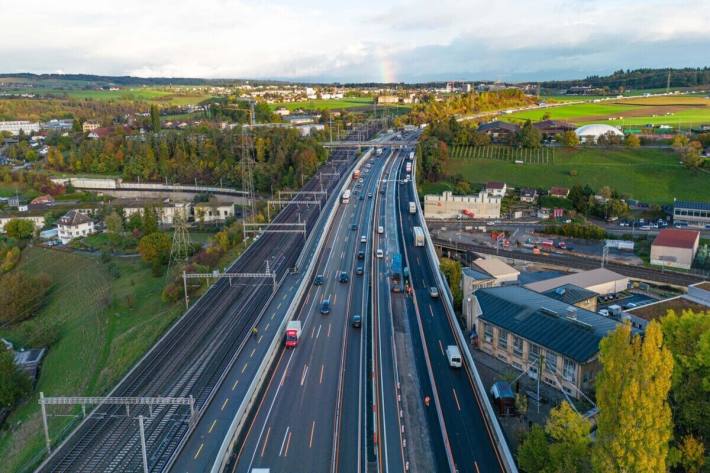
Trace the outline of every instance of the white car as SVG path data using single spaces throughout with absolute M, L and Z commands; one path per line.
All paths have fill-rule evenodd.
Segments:
M 382 249 L 378 249 L 376 253 L 377 258 L 383 258 L 384 254 Z
M 362 235 L 360 240 L 362 244 L 367 242 L 367 237 L 364 235 Z
M 377 232 L 379 233 L 377 234 L 382 234 L 384 233 L 384 229 L 383 226 L 378 226 Z

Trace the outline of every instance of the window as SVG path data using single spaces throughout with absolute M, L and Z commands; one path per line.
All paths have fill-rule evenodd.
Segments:
M 537 364 L 538 361 L 540 357 L 540 346 L 537 345 L 533 343 L 529 343 L 528 362 L 531 364 Z
M 507 344 L 508 333 L 507 331 L 503 329 L 499 329 L 498 338 L 498 348 L 502 350 L 507 350 L 508 342 Z
M 574 361 L 564 358 L 563 377 L 567 380 L 572 382 L 576 382 L 576 364 Z
M 522 357 L 523 349 L 523 339 L 517 336 L 514 336 L 513 339 L 514 342 L 513 349 L 514 354 L 520 357 Z
M 493 337 L 493 329 L 491 325 L 486 323 L 484 323 L 484 338 L 485 342 L 490 343 L 492 343 Z
M 545 360 L 545 371 L 551 373 L 555 373 L 557 370 L 557 355 L 553 352 L 547 350 Z

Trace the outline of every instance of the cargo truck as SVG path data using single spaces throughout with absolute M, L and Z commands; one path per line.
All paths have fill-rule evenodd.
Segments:
M 417 246 L 424 246 L 425 242 L 425 238 L 424 233 L 422 227 L 418 226 L 414 226 L 416 227 L 413 227 L 414 237 L 414 245 Z
M 285 336 L 285 344 L 287 348 L 291 347 L 295 347 L 298 343 L 299 338 L 301 333 L 301 322 L 297 320 L 295 321 L 289 321 L 287 325 Z

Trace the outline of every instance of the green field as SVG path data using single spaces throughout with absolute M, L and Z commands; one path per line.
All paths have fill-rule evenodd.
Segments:
M 65 89 L 36 87 L 38 88 L 12 89 L 12 93 L 29 93 L 41 96 L 49 95 L 59 97 L 64 97 L 81 100 L 87 99 L 101 101 L 142 101 L 162 105 L 179 106 L 184 105 L 197 104 L 213 96 L 199 91 L 194 91 L 178 87 L 172 88 L 161 88 L 143 87 L 127 88 L 115 91 L 94 89 L 83 89 L 71 88 Z
M 706 201 L 710 201 L 710 174 L 699 171 L 695 173 L 683 167 L 674 152 L 655 149 L 628 149 L 610 150 L 598 148 L 585 148 L 577 150 L 556 149 L 553 164 L 531 164 L 517 165 L 510 161 L 487 159 L 449 159 L 445 169 L 449 176 L 460 175 L 474 183 L 484 183 L 489 180 L 504 181 L 515 187 L 547 188 L 554 186 L 588 185 L 597 190 L 607 185 L 632 198 L 651 203 L 667 204 L 672 202 L 673 198 Z M 438 183 L 439 190 L 447 184 L 448 179 Z M 576 176 L 569 175 L 572 170 L 577 172 Z M 424 186 L 423 191 L 428 192 L 430 187 Z
M 44 272 L 50 275 L 55 284 L 45 305 L 35 319 L 58 326 L 60 339 L 50 349 L 42 365 L 41 376 L 32 398 L 14 412 L 6 423 L 13 426 L 11 431 L 5 430 L 0 433 L 0 456 L 3 460 L 2 471 L 19 471 L 33 462 L 41 453 L 44 443 L 36 393 L 42 391 L 47 395 L 88 395 L 106 392 L 147 349 L 182 311 L 181 304 L 164 305 L 160 298 L 164 279 L 151 276 L 151 271 L 134 258 L 113 258 L 122 275 L 117 280 L 110 276 L 104 264 L 94 257 L 39 248 L 28 248 L 23 253 L 19 268 L 31 273 Z M 55 439 L 71 419 L 67 417 L 53 417 L 50 423 L 50 433 Z M 0 330 L 0 335 L 22 344 L 25 340 L 20 326 L 10 330 Z
M 676 127 L 687 127 L 701 124 L 710 123 L 710 100 L 703 97 L 683 95 L 683 96 L 653 97 L 599 102 L 595 103 L 589 102 L 566 105 L 536 110 L 523 111 L 504 116 L 504 120 L 517 121 L 529 120 L 536 121 L 540 120 L 548 113 L 551 119 L 569 121 L 579 125 L 591 123 L 605 123 L 617 126 L 634 126 L 650 124 L 657 125 L 668 125 Z
M 312 110 L 324 110 L 343 109 L 366 106 L 373 103 L 373 98 L 369 97 L 350 97 L 342 99 L 326 100 L 319 99 L 302 101 L 271 104 L 270 106 L 272 110 L 275 110 L 282 107 L 291 111 L 299 109 Z

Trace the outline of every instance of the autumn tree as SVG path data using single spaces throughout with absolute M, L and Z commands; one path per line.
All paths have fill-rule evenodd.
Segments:
M 625 139 L 625 145 L 630 148 L 636 148 L 640 147 L 641 144 L 640 139 L 637 134 L 628 134 Z
M 579 473 L 591 471 L 591 464 L 589 460 L 590 446 L 590 435 L 591 423 L 573 409 L 568 402 L 563 401 L 560 405 L 552 410 L 545 427 L 545 431 L 552 441 L 549 448 L 550 454 L 550 464 L 546 471 L 553 473 Z
M 575 132 L 571 130 L 567 130 L 557 136 L 557 139 L 562 145 L 573 148 L 578 146 L 580 142 L 579 143 L 579 138 Z
M 166 263 L 170 253 L 171 244 L 171 240 L 165 233 L 156 232 L 146 235 L 139 240 L 138 250 L 143 260 L 152 265 L 158 264 L 161 265 Z
M 33 236 L 35 228 L 33 222 L 29 220 L 23 219 L 12 219 L 5 224 L 5 231 L 9 237 L 21 240 L 29 239 Z
M 32 276 L 24 272 L 15 270 L 4 275 L 0 278 L 0 285 L 3 289 L 0 293 L 0 322 L 15 323 L 32 317 L 42 305 L 44 301 L 44 297 L 51 285 L 51 281 L 47 275 L 43 273 L 36 276 Z
M 440 263 L 441 270 L 444 275 L 445 276 L 454 298 L 454 307 L 460 307 L 462 300 L 462 289 L 461 285 L 462 271 L 461 263 L 457 261 L 447 258 L 441 258 Z
M 592 460 L 596 472 L 603 473 L 654 473 L 666 471 L 666 463 L 672 431 L 671 413 L 668 401 L 673 365 L 673 359 L 669 349 L 664 344 L 660 324 L 653 320 L 647 327 L 643 337 L 632 333 L 629 323 L 620 325 L 601 342 L 599 358 L 602 367 L 596 382 L 596 396 L 599 409 L 597 439 L 593 449 Z

